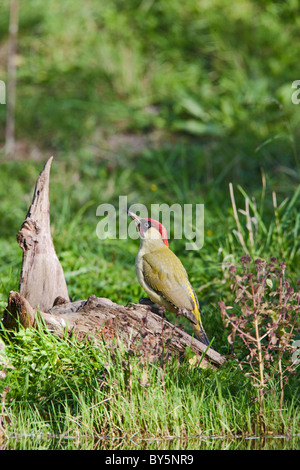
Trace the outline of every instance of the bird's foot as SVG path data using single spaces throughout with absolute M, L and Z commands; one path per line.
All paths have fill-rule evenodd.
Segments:
M 154 304 L 153 308 L 152 306 L 152 311 L 157 314 L 163 318 L 167 318 L 165 316 L 166 308 L 163 306 L 156 304 Z
M 151 306 L 155 305 L 153 301 L 150 300 L 152 299 L 145 297 L 143 297 L 139 299 L 139 304 L 145 305 L 147 306 Z
M 166 309 L 165 307 L 155 303 L 149 298 L 141 298 L 138 302 L 147 308 L 154 313 L 155 313 L 163 317 L 164 319 Z

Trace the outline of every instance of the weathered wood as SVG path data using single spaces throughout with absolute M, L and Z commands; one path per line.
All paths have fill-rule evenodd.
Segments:
M 23 297 L 20 293 L 11 291 L 8 300 L 8 304 L 4 312 L 3 321 L 4 326 L 9 329 L 18 329 L 19 325 L 21 325 L 26 328 L 35 326 L 36 318 L 36 311 L 31 306 L 27 299 Z
M 40 315 L 49 331 L 63 337 L 67 332 L 71 333 L 81 340 L 87 337 L 96 339 L 100 342 L 105 341 L 107 347 L 113 350 L 121 343 L 131 352 L 137 354 L 149 362 L 162 358 L 166 360 L 171 357 L 184 357 L 188 347 L 195 354 L 196 364 L 201 359 L 201 367 L 208 367 L 215 368 L 224 363 L 225 358 L 216 351 L 210 348 L 203 358 L 202 354 L 207 350 L 205 345 L 151 310 L 146 306 L 139 304 L 133 304 L 128 307 L 117 304 L 106 298 L 100 298 L 92 295 L 86 300 L 66 303 L 56 302 L 55 306 L 47 312 L 34 311 L 21 294 L 12 291 L 9 296 L 8 307 L 14 306 L 10 313 L 6 310 L 3 323 L 6 328 L 15 327 L 17 320 L 26 327 L 34 326 L 37 320 L 35 315 Z
M 49 185 L 50 169 L 53 157 L 51 157 L 40 174 L 37 180 L 32 202 L 27 214 L 26 218 L 17 236 L 17 240 L 23 251 L 23 259 L 19 287 L 19 291 L 29 302 L 34 309 L 38 307 L 43 311 L 47 311 L 53 304 L 56 297 L 60 296 L 69 300 L 68 292 L 63 270 L 56 254 L 51 234 L 50 226 L 49 201 Z

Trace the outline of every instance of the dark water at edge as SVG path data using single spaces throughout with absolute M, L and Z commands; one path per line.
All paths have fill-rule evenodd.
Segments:
M 280 435 L 254 436 L 245 437 L 243 436 L 194 436 L 183 438 L 173 437 L 161 439 L 156 438 L 142 439 L 137 438 L 137 436 L 112 438 L 106 438 L 94 436 L 42 435 L 16 435 L 3 437 L 0 446 L 0 450 L 112 450 L 165 450 L 169 451 L 176 450 L 278 450 L 300 450 L 300 433 L 292 436 Z

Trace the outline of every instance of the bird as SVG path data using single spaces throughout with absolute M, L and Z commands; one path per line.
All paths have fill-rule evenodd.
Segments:
M 167 230 L 161 223 L 156 220 L 149 218 L 141 218 L 131 211 L 127 210 L 128 215 L 134 220 L 140 236 L 140 245 L 135 262 L 135 267 L 138 281 L 153 303 L 164 308 L 168 311 L 186 317 L 191 323 L 196 337 L 208 347 L 210 342 L 202 324 L 201 317 L 201 313 L 198 300 L 193 288 L 190 283 L 187 272 L 182 263 L 172 250 L 169 247 Z

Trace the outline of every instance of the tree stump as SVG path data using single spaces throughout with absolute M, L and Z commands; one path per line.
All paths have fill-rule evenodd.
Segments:
M 51 234 L 50 225 L 49 181 L 50 173 L 50 169 L 53 158 L 52 156 L 46 164 L 37 180 L 32 202 L 27 214 L 26 218 L 17 236 L 18 245 L 23 249 L 23 259 L 19 285 L 19 291 L 28 301 L 33 308 L 39 307 L 42 311 L 46 311 L 51 308 L 56 297 L 60 296 L 68 300 L 69 298 L 67 287 L 62 267 L 56 254 Z

